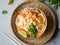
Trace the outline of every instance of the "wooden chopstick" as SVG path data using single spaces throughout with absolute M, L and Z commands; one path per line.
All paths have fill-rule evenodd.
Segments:
M 5 35 L 18 45 L 23 45 L 21 43 L 10 34 L 8 33 L 4 33 Z

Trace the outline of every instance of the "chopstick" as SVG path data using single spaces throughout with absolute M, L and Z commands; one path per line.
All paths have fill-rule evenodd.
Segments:
M 18 45 L 22 45 L 22 43 L 21 43 L 15 38 L 10 34 L 8 33 L 4 33 L 5 35 Z

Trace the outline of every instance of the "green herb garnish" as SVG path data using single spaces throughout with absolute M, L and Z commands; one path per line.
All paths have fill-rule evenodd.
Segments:
M 44 2 L 44 0 L 43 0 L 39 0 L 37 1 Z
M 57 9 L 58 9 L 58 5 L 55 5 L 54 8 Z
M 51 4 L 57 4 L 59 2 L 56 0 L 49 0 L 48 2 Z
M 30 32 L 35 32 L 35 26 L 31 23 L 28 29 Z
M 60 0 L 58 0 L 58 6 L 60 6 Z
M 48 1 L 50 3 L 48 4 L 54 5 L 54 8 L 57 9 L 58 9 L 58 6 L 60 6 L 60 0 L 37 0 L 41 2 Z
M 36 35 L 34 35 L 36 34 L 31 32 L 30 36 L 33 40 L 34 39 Z
M 37 32 L 38 32 L 35 26 L 31 23 L 29 27 L 28 26 L 28 31 L 31 32 L 30 36 L 32 39 L 35 38 Z
M 9 12 L 5 10 L 4 11 L 3 9 L 2 14 L 7 14 Z
M 8 5 L 9 5 L 13 4 L 14 0 L 9 0 Z
M 58 0 L 51 0 L 48 2 L 52 5 L 54 5 L 54 8 L 57 9 L 58 9 Z M 60 3 L 60 2 L 59 1 L 59 3 Z

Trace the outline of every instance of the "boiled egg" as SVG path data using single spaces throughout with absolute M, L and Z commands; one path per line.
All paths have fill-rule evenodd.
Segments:
M 38 17 L 41 23 L 43 23 L 45 20 L 45 16 L 44 18 L 43 14 L 39 14 L 39 17 Z
M 38 24 L 36 27 L 36 28 L 38 31 L 42 31 L 45 30 L 45 26 L 42 24 Z

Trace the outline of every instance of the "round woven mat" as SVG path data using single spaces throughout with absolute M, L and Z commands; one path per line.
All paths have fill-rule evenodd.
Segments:
M 12 15 L 11 22 L 11 26 L 14 33 L 17 37 L 18 38 L 22 41 L 26 43 L 26 44 L 35 45 L 41 45 L 45 43 L 49 40 L 50 40 L 53 35 L 56 28 L 56 20 L 54 19 L 56 19 L 54 14 L 49 7 L 45 4 L 41 2 L 35 1 L 31 1 L 33 2 L 26 1 L 28 2 L 25 2 L 19 5 L 14 11 Z M 16 30 L 18 29 L 16 29 L 15 20 L 17 16 L 16 13 L 18 10 L 22 10 L 24 8 L 28 6 L 31 6 L 35 8 L 38 8 L 44 12 L 47 18 L 47 26 L 46 30 L 42 36 L 37 39 L 33 39 L 32 41 L 32 39 L 28 39 L 22 38 L 23 37 L 19 35 Z

